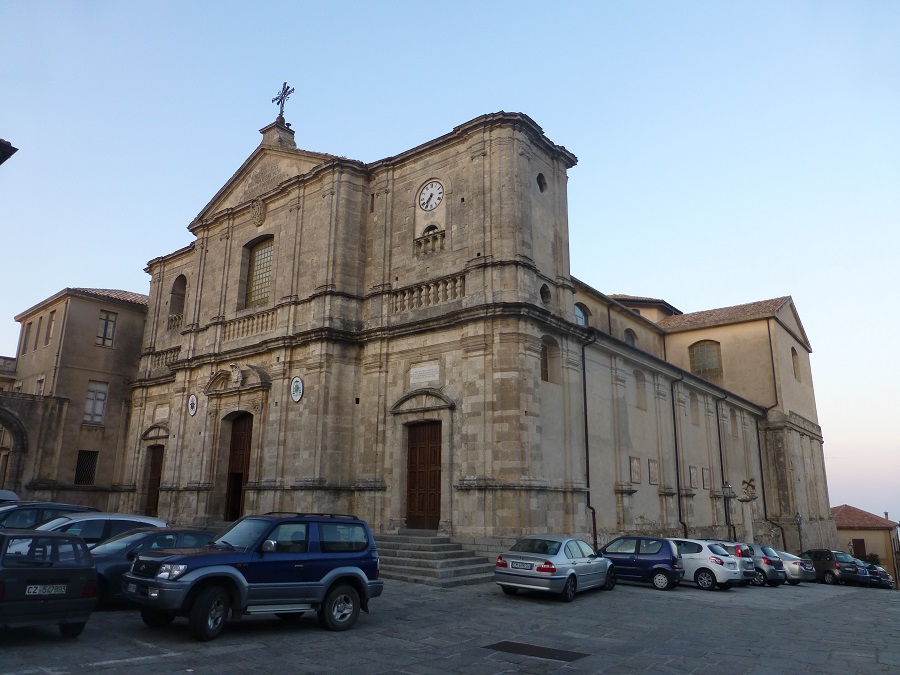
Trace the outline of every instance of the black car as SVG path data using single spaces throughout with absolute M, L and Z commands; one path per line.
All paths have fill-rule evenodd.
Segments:
M 30 529 L 46 521 L 59 516 L 71 513 L 87 511 L 99 511 L 97 507 L 42 501 L 19 501 L 0 504 L 0 530 L 7 529 Z
M 130 570 L 134 559 L 140 552 L 167 549 L 193 548 L 205 546 L 215 535 L 217 530 L 209 530 L 198 528 L 172 528 L 154 527 L 134 529 L 107 540 L 91 550 L 97 572 L 99 588 L 99 604 L 106 605 L 124 600 L 122 589 L 122 575 Z
M 8 628 L 57 624 L 62 637 L 76 637 L 81 634 L 96 603 L 97 595 L 96 573 L 91 555 L 82 539 L 74 535 L 28 530 L 0 530 L 0 626 Z
M 651 537 L 627 536 L 614 539 L 598 551 L 613 562 L 617 575 L 620 579 L 649 582 L 657 589 L 664 590 L 673 588 L 679 584 L 685 573 L 681 555 L 673 542 L 665 538 Z
M 379 578 L 380 564 L 374 537 L 367 523 L 353 515 L 334 514 L 268 513 L 243 517 L 221 532 L 204 548 L 176 551 L 145 551 L 138 554 L 130 571 L 123 575 L 123 590 L 126 598 L 139 604 L 143 621 L 150 627 L 168 626 L 178 615 L 188 617 L 190 633 L 198 640 L 207 641 L 218 637 L 229 618 L 237 619 L 250 614 L 271 614 L 289 620 L 314 611 L 323 627 L 337 631 L 347 630 L 355 624 L 361 610 L 367 612 L 369 600 L 382 594 L 384 582 Z

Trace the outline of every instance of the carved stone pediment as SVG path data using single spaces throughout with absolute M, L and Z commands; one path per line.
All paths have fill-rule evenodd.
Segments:
M 145 441 L 162 440 L 168 438 L 170 434 L 167 424 L 163 423 L 156 423 L 147 428 L 141 435 L 141 440 Z
M 397 400 L 392 406 L 390 410 L 391 414 L 399 414 L 431 411 L 443 409 L 455 409 L 455 402 L 438 389 L 432 388 L 421 388 L 406 393 Z
M 258 366 L 245 364 L 231 363 L 228 370 L 220 370 L 213 374 L 204 389 L 206 395 L 212 397 L 238 392 L 246 392 L 258 390 L 269 390 L 271 386 L 271 379 L 266 370 Z

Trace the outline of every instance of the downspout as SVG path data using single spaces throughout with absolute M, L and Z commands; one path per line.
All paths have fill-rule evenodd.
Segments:
M 587 509 L 590 510 L 592 519 L 593 547 L 595 552 L 598 548 L 598 541 L 596 515 L 596 511 L 591 502 L 590 460 L 587 385 L 586 362 L 586 347 L 595 342 L 597 338 L 596 331 L 591 329 L 591 339 L 587 342 L 582 344 L 582 370 L 584 429 L 585 464 L 586 480 Z
M 684 373 L 681 373 L 678 380 L 673 380 L 670 385 L 671 391 L 673 426 L 673 432 L 674 450 L 676 465 L 676 497 L 679 523 L 681 524 L 684 538 L 689 538 L 688 527 L 684 519 L 683 514 L 681 489 L 681 469 L 679 453 L 678 427 L 677 422 L 676 402 L 675 385 L 684 380 Z
M 760 475 L 760 488 L 762 492 L 763 515 L 764 521 L 774 525 L 780 530 L 782 541 L 782 550 L 786 550 L 786 539 L 784 529 L 780 524 L 769 519 L 768 515 L 765 484 L 765 476 L 763 462 L 763 455 L 762 450 L 763 446 L 761 441 L 759 428 L 757 425 L 757 439 L 759 455 Z M 764 409 L 764 415 L 767 415 L 769 410 L 779 405 L 778 388 L 778 383 L 775 368 L 774 348 L 773 348 L 771 332 L 771 320 L 767 320 L 767 328 L 770 351 L 770 362 L 772 366 L 773 385 L 773 389 L 775 396 L 775 402 L 770 406 Z
M 728 514 L 727 521 L 727 525 L 730 530 L 730 535 L 733 541 L 737 539 L 736 534 L 736 530 L 728 501 L 728 497 L 724 495 L 724 486 L 727 482 L 725 473 L 723 444 L 721 430 L 721 421 L 719 403 L 727 399 L 727 394 L 720 398 L 716 398 L 715 406 L 717 434 L 720 463 L 720 471 L 721 481 L 723 488 L 723 498 L 725 501 L 725 508 Z

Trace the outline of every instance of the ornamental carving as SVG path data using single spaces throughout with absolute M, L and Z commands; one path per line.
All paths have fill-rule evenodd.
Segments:
M 252 221 L 257 228 L 264 223 L 266 217 L 267 209 L 266 203 L 263 200 L 257 199 L 252 201 L 251 205 Z

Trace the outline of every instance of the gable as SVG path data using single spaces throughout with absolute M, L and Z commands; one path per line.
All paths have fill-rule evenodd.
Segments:
M 812 349 L 792 299 L 789 299 L 776 311 L 775 316 L 778 321 L 789 332 L 805 347 L 808 352 L 812 352 Z

